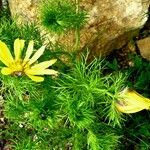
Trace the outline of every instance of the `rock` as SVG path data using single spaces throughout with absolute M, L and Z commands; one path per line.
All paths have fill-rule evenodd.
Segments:
M 12 17 L 15 18 L 15 19 L 19 25 L 20 24 L 22 23 L 24 24 L 28 22 L 29 24 L 29 22 L 33 22 L 37 20 L 37 5 L 39 0 L 8 0 L 9 6 L 11 13 Z
M 150 60 L 150 37 L 148 37 L 137 41 L 137 45 L 141 54 L 142 57 L 148 60 Z
M 89 48 L 91 52 L 90 58 L 94 55 L 98 56 L 102 55 L 106 55 L 110 53 L 114 49 L 119 49 L 124 45 L 134 36 L 138 35 L 138 29 L 142 28 L 148 18 L 147 14 L 149 5 L 150 5 L 150 1 L 140 0 L 108 0 L 102 1 L 104 0 L 80 0 L 80 7 L 88 12 L 89 16 L 87 23 L 80 31 L 80 49 L 83 50 Z M 10 10 L 13 16 L 18 15 L 17 19 L 19 23 L 22 23 L 34 21 L 38 22 L 38 12 L 37 14 L 38 4 L 39 0 L 9 0 Z M 68 49 L 72 49 L 74 42 L 74 31 L 70 31 L 63 35 L 55 35 L 50 33 L 48 37 L 53 43 L 58 42 L 63 45 L 65 45 Z M 45 28 L 43 32 L 43 26 L 41 33 L 45 33 Z

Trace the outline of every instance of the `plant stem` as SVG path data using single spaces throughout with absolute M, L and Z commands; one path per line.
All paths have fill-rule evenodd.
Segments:
M 76 27 L 75 32 L 75 47 L 74 45 L 75 48 L 74 49 L 75 51 L 79 50 L 80 44 L 80 32 L 78 27 Z M 79 0 L 75 0 L 76 6 L 76 14 L 78 14 L 79 10 Z
M 80 12 L 79 11 L 79 0 L 75 0 L 76 6 L 76 13 Z
M 76 27 L 75 34 L 75 49 L 74 47 L 75 51 L 79 50 L 80 44 L 80 32 L 78 28 L 79 27 Z

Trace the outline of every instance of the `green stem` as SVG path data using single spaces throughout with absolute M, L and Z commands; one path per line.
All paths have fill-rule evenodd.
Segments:
M 78 28 L 76 28 L 75 33 L 75 49 L 74 47 L 75 51 L 79 50 L 80 44 L 80 32 Z
M 79 50 L 80 46 L 80 32 L 78 27 L 76 27 L 75 32 L 75 44 L 74 49 L 75 51 Z M 78 14 L 79 10 L 79 0 L 75 0 L 76 6 L 76 14 Z
M 77 0 L 75 1 L 76 5 L 76 13 L 80 12 L 79 11 L 79 0 Z

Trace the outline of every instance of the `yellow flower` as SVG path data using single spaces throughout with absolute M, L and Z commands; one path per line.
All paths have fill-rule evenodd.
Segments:
M 4 67 L 1 69 L 1 73 L 4 75 L 14 75 L 21 76 L 24 74 L 26 75 L 34 81 L 37 82 L 42 82 L 44 79 L 45 78 L 39 75 L 57 75 L 58 72 L 54 70 L 47 68 L 54 64 L 57 60 L 55 59 L 51 59 L 53 60 L 46 61 L 36 64 L 34 64 L 38 59 L 44 52 L 45 48 L 45 46 L 43 46 L 35 52 L 35 54 L 31 57 L 33 50 L 34 42 L 32 41 L 29 42 L 26 53 L 24 59 L 21 59 L 22 52 L 24 47 L 25 41 L 20 39 L 16 39 L 14 42 L 14 54 L 15 58 L 13 58 L 7 46 L 4 42 L 0 41 L 0 61 L 4 63 L 6 67 Z
M 148 110 L 150 109 L 150 99 L 149 99 L 145 97 L 144 97 L 135 91 L 133 90 L 131 90 L 127 88 L 126 88 L 120 93 L 121 99 L 119 100 L 117 100 L 115 106 L 116 104 L 116 108 L 119 109 L 117 110 L 123 113 L 135 113 L 145 109 Z

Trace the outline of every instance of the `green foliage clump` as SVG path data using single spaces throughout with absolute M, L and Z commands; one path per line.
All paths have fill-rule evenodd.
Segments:
M 145 150 L 150 148 L 149 143 L 150 132 L 149 125 L 149 113 L 134 114 L 132 118 L 127 118 L 126 123 L 122 124 L 124 117 L 116 110 L 115 103 L 119 97 L 119 93 L 127 84 L 126 80 L 127 74 L 130 78 L 136 73 L 133 87 L 141 91 L 147 91 L 144 95 L 149 94 L 149 85 L 146 83 L 149 82 L 149 63 L 144 61 L 139 58 L 134 59 L 136 62 L 134 67 L 126 72 L 120 73 L 116 59 L 108 67 L 115 71 L 108 72 L 106 68 L 106 60 L 94 59 L 91 63 L 87 63 L 87 56 L 83 56 L 78 60 L 69 59 L 72 67 L 65 66 L 58 58 L 57 69 L 60 73 L 57 78 L 46 76 L 43 83 L 35 83 L 31 80 L 23 76 L 19 77 L 15 76 L 6 76 L 0 75 L 0 94 L 4 101 L 3 106 L 3 113 L 6 121 L 6 125 L 2 130 L 2 138 L 9 142 L 10 149 L 19 150 L 55 150 L 60 149 L 64 150 L 68 149 L 77 150 L 105 150 L 126 149 L 134 144 L 136 149 L 137 148 Z M 81 28 L 85 21 L 86 17 L 86 13 L 80 10 L 77 10 L 78 6 L 64 1 L 58 1 L 51 0 L 44 2 L 41 8 L 41 16 L 44 20 L 43 24 L 51 31 L 59 33 L 63 32 L 69 29 Z M 14 41 L 17 37 L 27 40 L 33 39 L 35 42 L 35 46 L 40 47 L 42 43 L 38 29 L 35 25 L 26 25 L 20 28 L 9 18 L 0 16 L 0 34 L 1 40 L 5 42 L 12 47 Z M 56 52 L 48 51 L 39 59 L 43 60 L 51 58 L 54 56 L 60 56 L 63 54 L 68 55 L 71 59 L 72 54 L 64 53 L 60 48 L 56 48 Z M 61 65 L 61 71 L 59 70 Z
M 114 134 L 100 134 L 98 135 L 97 133 L 97 135 L 90 131 L 89 131 L 87 136 L 88 138 L 87 140 L 89 148 L 88 146 L 88 148 L 92 150 L 110 150 L 115 149 L 117 144 L 120 137 Z M 104 144 L 99 144 L 102 143 Z M 101 138 L 102 137 L 104 138 Z
M 86 59 L 85 57 L 81 60 L 76 62 L 74 67 L 72 70 L 70 75 L 68 74 L 62 74 L 62 80 L 59 81 L 57 88 L 60 94 L 58 95 L 67 111 L 69 114 L 68 118 L 69 117 L 73 125 L 77 125 L 80 128 L 89 125 L 93 122 L 94 122 L 96 117 L 100 118 L 103 116 L 108 117 L 109 121 L 113 121 L 114 125 L 120 125 L 120 120 L 121 122 L 122 118 L 115 108 L 115 100 L 117 100 L 118 99 L 120 90 L 124 87 L 123 83 L 125 79 L 121 73 L 103 75 L 103 70 L 105 69 L 101 67 L 103 62 L 96 59 L 90 63 L 91 64 L 86 65 Z M 94 116 L 97 114 L 98 112 L 98 116 Z
M 5 133 L 5 138 L 13 138 L 12 144 L 15 148 L 27 145 L 33 149 L 35 148 L 42 149 L 43 144 L 48 149 L 72 147 L 73 150 L 82 149 L 100 150 L 104 149 L 108 150 L 114 149 L 117 147 L 120 137 L 109 122 L 113 122 L 113 125 L 120 125 L 121 120 L 115 119 L 118 117 L 122 118 L 115 108 L 114 103 L 118 96 L 117 94 L 123 86 L 123 78 L 118 78 L 118 74 L 103 76 L 103 71 L 102 62 L 96 59 L 89 64 L 86 63 L 86 59 L 84 56 L 80 61 L 76 60 L 73 67 L 69 70 L 67 74 L 61 73 L 59 77 L 55 80 L 49 77 L 45 78 L 45 81 L 41 84 L 37 84 L 23 77 L 9 77 L 1 76 L 1 81 L 3 84 L 3 89 L 6 89 L 4 93 L 5 102 L 4 107 L 4 114 L 7 119 L 11 123 L 10 127 L 15 126 L 21 129 L 14 130 L 13 128 L 13 133 L 11 137 L 7 137 Z M 21 136 L 21 131 L 22 129 L 26 136 Z M 33 141 L 33 140 L 36 135 L 37 140 Z M 110 112 L 114 111 L 110 116 Z M 32 144 L 33 142 L 37 142 L 36 144 Z M 18 139 L 21 137 L 20 141 Z
M 128 148 L 144 150 L 149 150 L 150 148 L 150 135 L 149 137 L 150 132 L 150 128 L 149 123 L 150 113 L 147 111 L 141 111 L 141 112 L 134 114 L 129 118 L 127 120 L 124 125 L 123 125 L 121 130 L 119 132 L 123 134 L 122 138 L 120 140 L 121 143 L 124 143 L 124 145 L 121 145 L 120 143 L 119 149 L 128 149 Z
M 141 93 L 143 93 L 145 96 L 150 97 L 150 77 L 149 79 L 150 75 L 150 62 L 142 58 L 138 55 L 131 55 L 130 58 L 133 62 L 134 66 L 132 67 L 128 70 L 129 74 L 129 78 L 132 83 L 135 83 L 132 85 L 130 84 L 131 82 L 129 84 L 132 88 L 134 88 Z
M 22 26 L 17 26 L 16 22 L 11 20 L 9 17 L 5 16 L 4 16 L 0 18 L 0 40 L 6 43 L 10 46 L 12 46 L 14 42 L 14 40 L 18 38 L 23 39 L 28 41 L 30 40 L 34 40 L 35 42 L 35 46 L 36 46 L 40 47 L 42 44 L 42 40 L 40 36 L 40 33 L 37 26 L 33 23 L 31 24 L 20 25 Z
M 144 110 L 140 112 L 135 114 L 132 114 L 132 116 L 126 118 L 126 122 L 124 122 L 120 131 L 117 131 L 124 136 L 122 136 L 120 142 L 125 144 L 123 145 L 119 144 L 119 149 L 135 149 L 146 150 L 150 149 L 150 141 L 149 137 L 150 132 L 149 125 L 148 125 L 150 122 L 150 115 L 149 111 Z M 127 75 L 126 85 L 140 93 L 146 97 L 150 98 L 150 62 L 144 59 L 139 55 L 135 54 L 131 54 L 128 56 L 133 65 L 125 69 L 124 68 L 120 69 L 118 68 L 119 64 L 116 59 L 113 59 L 113 61 L 107 63 L 107 70 L 115 71 L 115 72 L 119 70 Z
M 69 0 L 59 0 L 61 1 L 53 0 L 45 0 L 47 1 L 42 1 L 42 3 L 40 5 L 40 17 L 42 25 L 47 28 L 50 32 L 57 33 L 62 33 L 69 30 L 78 28 L 79 29 L 85 24 L 87 16 L 85 12 L 82 10 L 80 10 L 78 4 L 76 4 L 72 2 Z

